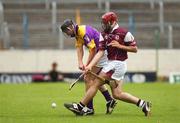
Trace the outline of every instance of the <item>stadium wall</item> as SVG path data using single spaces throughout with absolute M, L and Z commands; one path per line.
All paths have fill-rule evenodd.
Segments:
M 0 73 L 10 73 L 39 72 L 46 72 L 50 70 L 52 62 L 56 61 L 58 64 L 58 70 L 62 71 L 63 72 L 79 72 L 78 68 L 77 67 L 77 61 L 76 50 L 6 50 L 0 52 Z M 156 50 L 149 50 L 145 49 L 147 50 L 139 50 L 137 54 L 131 53 L 129 53 L 129 58 L 127 61 L 128 67 L 128 71 L 131 72 L 145 72 L 154 71 L 158 70 L 158 75 L 161 76 L 169 76 L 170 71 L 171 72 L 176 72 L 180 71 L 180 50 L 159 50 L 157 53 Z M 88 51 L 86 51 L 85 54 L 85 58 L 88 56 L 86 55 Z M 158 56 L 156 55 L 158 52 Z

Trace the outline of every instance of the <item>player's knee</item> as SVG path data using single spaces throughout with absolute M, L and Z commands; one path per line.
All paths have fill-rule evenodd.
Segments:
M 94 81 L 92 85 L 94 86 L 92 87 L 99 89 L 101 85 L 101 82 L 99 81 Z
M 103 85 L 99 87 L 99 89 L 102 93 L 103 92 L 107 90 L 107 87 L 104 85 Z
M 116 92 L 118 91 L 114 92 L 113 91 L 112 95 L 114 99 L 121 99 L 122 97 L 122 91 L 120 91 Z
M 115 93 L 112 94 L 112 95 L 114 99 L 118 99 L 118 95 Z

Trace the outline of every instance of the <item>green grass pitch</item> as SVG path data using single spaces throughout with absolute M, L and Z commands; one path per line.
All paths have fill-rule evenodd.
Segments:
M 158 83 L 132 84 L 124 84 L 123 87 L 124 90 L 132 94 L 142 98 L 146 100 L 150 100 L 152 103 L 152 116 L 148 118 L 144 116 L 139 108 L 131 104 L 125 103 L 120 100 L 111 115 L 105 115 L 105 101 L 103 96 L 102 96 L 99 91 L 94 99 L 95 115 L 93 116 L 86 116 L 82 117 L 76 116 L 72 113 L 63 107 L 63 102 L 79 102 L 81 98 L 84 94 L 84 83 L 78 83 L 70 92 L 68 89 L 70 84 L 64 83 L 49 83 L 27 84 L 23 84 L 17 85 L 11 84 L 0 84 L 0 123 L 172 123 L 176 123 L 180 122 L 180 84 L 176 84 L 172 85 L 166 83 L 162 83 Z M 55 109 L 51 108 L 51 102 L 56 102 L 57 106 Z

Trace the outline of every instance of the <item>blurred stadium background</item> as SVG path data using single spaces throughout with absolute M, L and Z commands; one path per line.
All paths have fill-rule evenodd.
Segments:
M 17 83 L 30 82 L 34 81 L 32 76 L 37 75 L 42 76 L 42 82 L 44 77 L 50 69 L 53 61 L 57 62 L 59 66 L 58 70 L 64 73 L 65 78 L 76 78 L 80 72 L 77 67 L 76 53 L 73 40 L 64 38 L 58 27 L 62 24 L 63 20 L 68 18 L 73 20 L 79 24 L 86 24 L 95 27 L 99 30 L 101 29 L 101 25 L 100 18 L 103 13 L 107 11 L 113 11 L 117 13 L 119 17 L 119 25 L 128 29 L 133 33 L 137 42 L 140 51 L 136 54 L 129 54 L 130 56 L 128 61 L 128 72 L 126 77 L 126 81 L 140 82 L 149 81 L 168 81 L 170 75 L 172 77 L 171 81 L 180 81 L 180 36 L 179 34 L 180 30 L 180 0 L 1 0 L 0 3 L 0 61 L 0 83 L 9 83 L 13 82 Z

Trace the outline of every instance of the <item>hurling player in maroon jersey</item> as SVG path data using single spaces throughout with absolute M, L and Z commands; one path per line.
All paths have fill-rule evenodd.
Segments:
M 106 12 L 102 17 L 102 26 L 103 30 L 102 34 L 100 38 L 99 46 L 99 50 L 98 52 L 89 65 L 85 68 L 86 72 L 92 69 L 92 65 L 93 67 L 99 60 L 103 55 L 105 50 L 107 50 L 108 54 L 108 64 L 105 66 L 103 68 L 99 75 L 99 76 L 104 78 L 108 81 L 103 82 L 98 79 L 95 79 L 95 81 L 91 87 L 89 88 L 84 97 L 79 103 L 75 105 L 75 104 L 70 106 L 70 110 L 78 114 L 84 115 L 82 109 L 96 94 L 99 87 L 107 82 L 109 82 L 108 84 L 110 85 L 113 97 L 116 99 L 129 103 L 134 104 L 141 108 L 145 115 L 147 117 L 150 113 L 150 106 L 151 106 L 150 102 L 145 101 L 128 93 L 123 91 L 122 89 L 124 74 L 126 73 L 127 69 L 126 60 L 128 57 L 127 52 L 132 52 L 136 53 L 137 52 L 137 48 L 136 43 L 132 34 L 125 29 L 120 27 L 119 26 L 117 22 L 117 15 L 113 12 Z M 110 82 L 107 80 L 111 80 Z
M 98 51 L 99 46 L 100 32 L 99 32 L 94 28 L 90 26 L 86 25 L 79 25 L 75 23 L 71 20 L 67 18 L 61 26 L 61 29 L 63 33 L 69 37 L 73 37 L 76 39 L 75 42 L 75 46 L 77 50 L 78 62 L 78 66 L 80 70 L 84 71 L 85 66 L 87 66 L 93 58 Z M 111 107 L 115 107 L 116 103 L 116 102 L 111 96 L 106 86 L 104 85 L 99 88 L 99 89 L 105 98 L 107 103 L 106 104 L 106 114 L 110 114 L 112 112 L 108 110 Z M 104 54 L 104 55 L 95 66 L 93 66 L 92 70 L 93 72 L 98 74 L 101 70 L 107 63 L 107 53 Z M 90 74 L 86 74 L 84 77 L 85 83 L 85 89 L 88 90 L 88 89 L 94 81 L 95 77 Z M 93 99 L 91 100 L 90 100 L 86 107 L 83 109 L 85 114 L 88 115 L 93 115 L 94 113 Z M 84 52 L 84 46 L 89 50 L 89 54 L 86 63 L 83 62 Z M 65 105 L 64 105 L 65 107 L 67 106 Z

